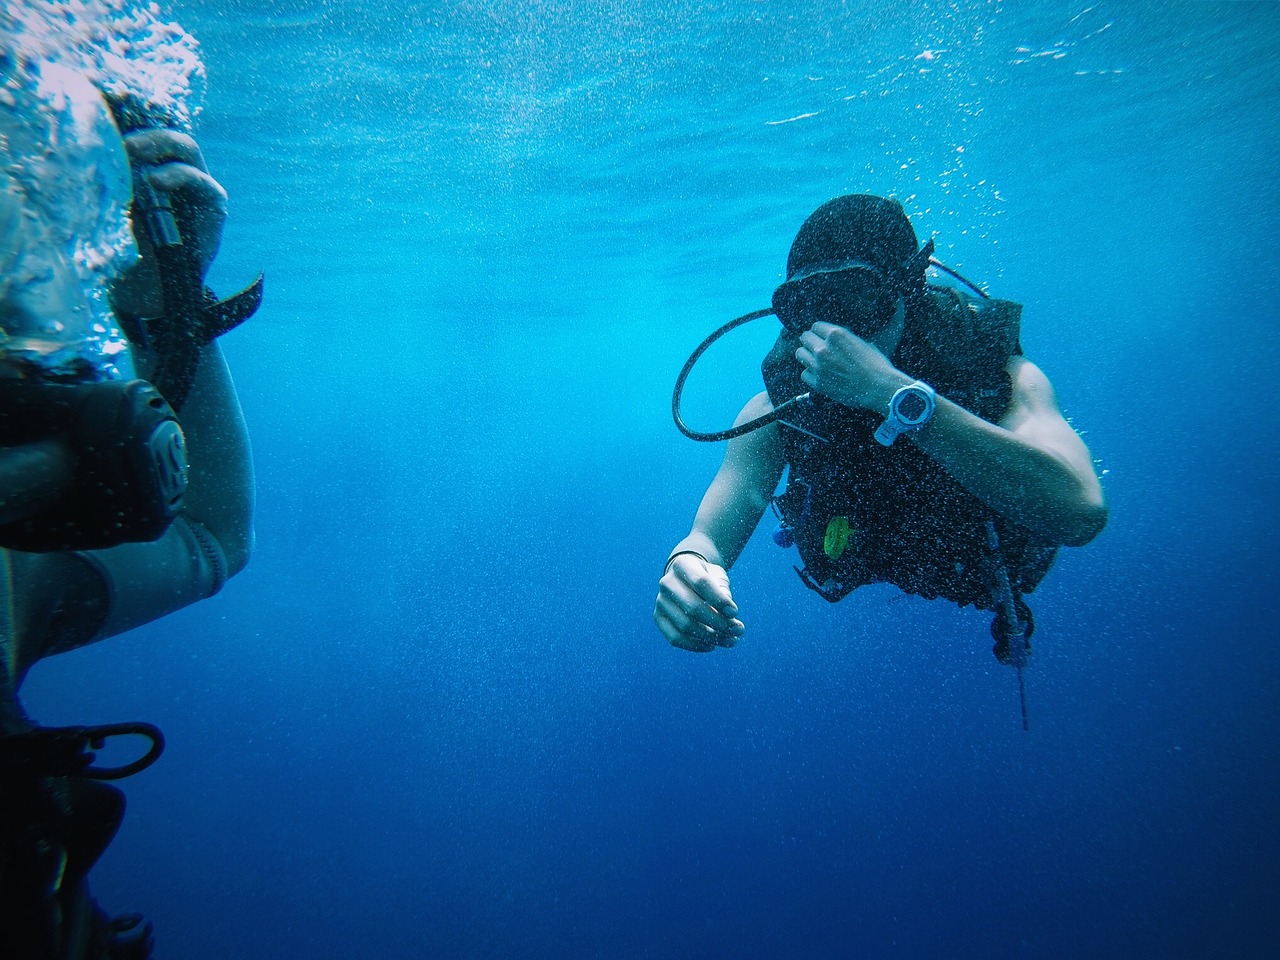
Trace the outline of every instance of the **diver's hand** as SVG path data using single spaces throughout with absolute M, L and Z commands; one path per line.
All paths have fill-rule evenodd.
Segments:
M 148 129 L 133 132 L 123 139 L 132 167 L 141 173 L 157 194 L 170 198 L 183 243 L 194 259 L 202 281 L 219 249 L 226 218 L 227 193 L 210 175 L 199 147 L 190 136 L 168 129 Z M 113 284 L 111 292 L 112 305 L 116 310 L 138 316 L 156 316 L 163 312 L 163 300 L 152 242 L 135 203 L 133 231 L 141 258 Z
M 886 409 L 894 391 L 913 381 L 896 368 L 875 345 L 855 335 L 847 329 L 830 323 L 819 321 L 800 336 L 800 346 L 794 355 L 804 368 L 800 378 L 811 388 L 848 407 L 881 410 Z
M 718 647 L 733 647 L 744 630 L 744 624 L 737 618 L 737 608 L 730 593 L 728 575 L 723 567 L 710 563 L 691 553 L 680 553 L 673 559 L 668 570 L 661 579 L 653 617 L 658 628 L 672 645 L 695 652 L 708 652 Z

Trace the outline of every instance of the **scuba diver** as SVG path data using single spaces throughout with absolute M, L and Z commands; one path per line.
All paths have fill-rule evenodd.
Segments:
M 45 729 L 27 717 L 18 695 L 26 674 L 38 660 L 119 634 L 215 594 L 247 564 L 252 545 L 253 477 L 242 411 L 216 338 L 252 314 L 261 300 L 261 281 L 222 301 L 202 283 L 220 244 L 226 213 L 226 192 L 210 175 L 197 143 L 130 95 L 107 96 L 104 119 L 132 182 L 131 224 L 140 256 L 104 292 L 126 336 L 131 363 L 119 364 L 123 374 L 104 375 L 81 349 L 71 362 L 49 360 L 67 350 L 44 342 L 82 326 L 85 297 L 63 255 L 38 228 L 41 215 L 24 184 L 0 174 L 0 884 L 0 938 L 6 958 L 149 958 L 152 927 L 135 914 L 110 919 L 89 895 L 86 875 L 112 839 L 123 815 L 124 795 L 101 781 L 129 776 L 156 760 L 164 743 L 159 731 L 147 723 Z M 96 763 L 93 753 L 118 736 L 147 748 L 136 760 L 109 768 Z
M 660 582 L 653 620 L 671 645 L 698 653 L 733 646 L 745 632 L 727 575 L 770 505 L 781 519 L 774 541 L 797 548 L 803 565 L 796 568 L 805 585 L 833 604 L 866 583 L 892 583 L 906 592 L 992 611 L 996 658 L 1017 668 L 1020 684 L 1034 624 L 1024 598 L 1044 577 L 1059 545 L 1085 545 L 1103 529 L 1108 514 L 1087 446 L 1062 416 L 1048 377 L 1022 353 L 1019 337 L 1021 305 L 926 282 L 930 264 L 967 281 L 932 258 L 933 240 L 919 246 L 914 228 L 898 201 L 867 195 L 844 195 L 826 202 L 804 221 L 789 251 L 785 281 L 774 292 L 771 307 L 738 319 L 705 341 L 681 373 L 672 406 L 678 426 L 695 440 L 729 439 L 725 456 L 698 509 L 691 530 L 670 552 Z M 685 427 L 679 413 L 680 390 L 692 364 L 717 336 L 738 323 L 775 313 L 785 327 L 761 366 L 767 389 L 745 404 L 732 430 L 702 435 Z M 775 497 L 785 467 L 788 481 Z

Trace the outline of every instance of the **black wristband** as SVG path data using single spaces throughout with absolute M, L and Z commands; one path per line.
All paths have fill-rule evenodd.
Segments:
M 711 563 L 706 557 L 696 551 L 690 550 L 679 550 L 670 555 L 664 567 L 663 577 L 669 572 L 671 566 L 675 559 L 682 555 L 692 555 L 703 561 L 706 564 L 710 565 Z

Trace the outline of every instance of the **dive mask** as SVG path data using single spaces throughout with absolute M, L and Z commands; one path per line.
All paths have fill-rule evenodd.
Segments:
M 691 355 L 677 377 L 672 399 L 672 417 L 682 433 L 696 441 L 711 442 L 737 438 L 783 418 L 791 408 L 810 402 L 809 391 L 778 404 L 768 413 L 722 431 L 703 432 L 690 429 L 681 418 L 680 403 L 685 381 L 698 360 L 712 344 L 731 331 L 754 320 L 776 314 L 790 335 L 797 336 L 823 320 L 840 326 L 866 340 L 881 332 L 896 315 L 899 297 L 910 298 L 916 288 L 923 290 L 926 270 L 931 264 L 962 281 L 984 298 L 987 294 L 950 268 L 931 258 L 936 246 L 932 238 L 890 274 L 870 262 L 853 259 L 819 263 L 792 276 L 774 290 L 771 307 L 753 311 L 728 322 L 704 339 Z
M 786 281 L 775 290 L 772 299 L 773 311 L 791 334 L 798 335 L 809 329 L 815 322 L 824 321 L 840 326 L 865 339 L 873 336 L 885 327 L 893 317 L 896 305 L 895 291 L 878 267 L 862 261 L 846 261 L 836 264 L 819 266 Z

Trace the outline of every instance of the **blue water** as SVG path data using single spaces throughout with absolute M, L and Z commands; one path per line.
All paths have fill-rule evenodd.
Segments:
M 227 293 L 266 267 L 267 305 L 224 341 L 253 435 L 258 479 L 257 554 L 219 597 L 128 635 L 40 665 L 23 694 L 45 724 L 148 718 L 170 738 L 162 763 L 127 783 L 130 814 L 93 880 L 103 903 L 152 917 L 165 958 L 1273 957 L 1280 954 L 1280 663 L 1276 641 L 1280 260 L 1277 256 L 1280 6 L 1272 3 L 844 3 L 718 2 L 384 4 L 191 0 L 164 9 L 200 40 L 209 82 L 196 134 L 231 199 L 231 221 L 212 281 Z M 687 526 L 722 451 L 684 441 L 669 422 L 669 389 L 684 357 L 714 325 L 767 302 L 798 224 L 824 199 L 855 190 L 896 194 L 945 260 L 1025 307 L 1023 341 L 1098 459 L 1113 516 L 1097 542 L 1065 553 L 1034 599 L 1039 633 L 1027 677 L 1031 732 L 1020 729 L 1014 676 L 991 657 L 984 616 L 870 587 L 833 608 L 802 588 L 764 526 L 732 575 L 748 633 L 738 648 L 701 657 L 668 648 L 649 622 L 661 562 Z M 717 427 L 757 388 L 764 322 L 725 345 L 690 391 L 689 419 Z

